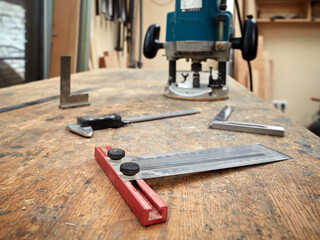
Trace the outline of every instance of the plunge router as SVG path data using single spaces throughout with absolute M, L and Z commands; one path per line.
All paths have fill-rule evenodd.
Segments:
M 151 25 L 148 29 L 145 37 L 144 46 L 144 53 L 145 57 L 150 59 L 155 57 L 159 49 L 164 48 L 166 57 L 169 62 L 169 76 L 167 85 L 165 87 L 165 93 L 166 97 L 190 100 L 215 100 L 226 99 L 229 95 L 229 91 L 226 85 L 226 63 L 230 58 L 230 53 L 231 49 L 241 49 L 243 59 L 250 61 L 256 57 L 257 53 L 258 32 L 256 22 L 251 15 L 248 15 L 244 25 L 241 38 L 235 38 L 232 20 L 233 16 L 227 9 L 226 1 L 210 0 L 176 0 L 175 11 L 167 13 L 166 43 L 159 42 L 160 26 L 156 24 Z M 187 81 L 187 75 L 183 76 L 185 80 L 178 83 L 176 80 L 176 61 L 183 58 L 191 59 L 192 83 Z M 218 73 L 216 78 L 214 78 L 211 70 L 207 84 L 200 84 L 200 73 L 202 70 L 201 62 L 211 59 L 218 61 Z

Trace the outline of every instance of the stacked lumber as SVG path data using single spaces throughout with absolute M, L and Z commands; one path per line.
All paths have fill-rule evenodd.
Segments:
M 268 52 L 264 50 L 263 45 L 263 37 L 259 35 L 258 42 L 258 52 L 257 56 L 255 60 L 251 61 L 252 70 L 252 74 L 253 90 L 254 94 L 260 97 L 266 101 L 271 103 L 272 93 L 272 81 L 273 63 L 269 56 Z M 246 61 L 242 59 L 241 52 L 236 50 L 235 54 L 234 67 L 234 76 L 237 81 L 249 89 L 250 87 L 250 80 L 249 76 L 248 65 Z
M 120 67 L 119 60 L 119 53 L 116 51 L 105 51 L 102 57 L 99 57 L 99 68 L 118 68 Z
M 264 48 L 264 41 L 263 36 L 258 36 L 258 51 L 257 56 L 255 60 L 251 61 L 252 73 L 253 90 L 254 94 L 258 96 L 268 102 L 271 102 L 272 94 L 272 87 L 273 65 L 273 61 L 269 58 L 269 54 Z M 233 75 L 236 80 L 244 86 L 250 89 L 250 79 L 248 67 L 248 63 L 242 59 L 241 52 L 236 50 L 234 53 L 234 68 Z M 240 11 L 242 19 L 245 19 L 248 14 L 250 14 L 256 17 L 256 4 L 255 0 L 240 0 L 239 3 Z M 236 23 L 235 33 L 237 37 L 240 37 L 241 33 L 237 19 L 236 13 L 235 16 L 235 25 Z

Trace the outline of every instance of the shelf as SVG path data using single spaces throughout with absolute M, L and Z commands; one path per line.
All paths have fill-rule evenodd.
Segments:
M 277 19 L 273 20 L 269 19 L 256 19 L 256 21 L 258 24 L 263 23 L 270 23 L 274 24 L 281 23 L 320 23 L 320 19 L 311 20 L 309 19 Z

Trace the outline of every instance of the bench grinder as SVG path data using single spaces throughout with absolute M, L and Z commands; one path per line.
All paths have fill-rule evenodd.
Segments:
M 176 0 L 175 11 L 167 14 L 166 42 L 162 43 L 159 40 L 160 26 L 156 24 L 151 25 L 148 29 L 145 38 L 143 51 L 146 58 L 154 58 L 160 48 L 164 48 L 166 57 L 169 62 L 169 77 L 168 82 L 165 88 L 165 93 L 166 97 L 190 100 L 218 100 L 228 98 L 229 91 L 226 85 L 226 63 L 230 57 L 230 49 L 241 49 L 243 59 L 249 61 L 255 59 L 257 52 L 257 43 L 258 35 L 256 22 L 250 14 L 245 21 L 241 38 L 235 38 L 232 20 L 232 15 L 227 9 L 226 1 L 210 0 Z M 191 59 L 192 83 L 187 81 L 187 75 L 183 76 L 185 80 L 178 83 L 176 80 L 176 61 L 182 58 Z M 200 84 L 201 62 L 211 59 L 218 61 L 218 75 L 214 79 L 211 70 L 207 84 Z

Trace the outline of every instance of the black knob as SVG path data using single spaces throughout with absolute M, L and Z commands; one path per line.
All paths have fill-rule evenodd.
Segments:
M 221 0 L 220 3 L 220 11 L 225 11 L 227 8 L 227 3 L 226 2 L 228 1 L 224 0 Z
M 244 22 L 243 36 L 242 43 L 242 56 L 244 60 L 250 61 L 256 58 L 257 54 L 258 38 L 258 33 L 257 24 L 252 15 L 248 15 L 248 19 Z
M 144 42 L 144 47 L 143 52 L 145 57 L 150 59 L 155 57 L 157 53 L 157 51 L 161 48 L 163 48 L 163 43 L 159 42 L 160 27 L 158 24 L 154 24 L 150 26 L 149 27 L 146 34 Z
M 257 53 L 258 41 L 258 30 L 256 21 L 254 20 L 252 15 L 247 15 L 248 19 L 246 20 L 245 21 L 242 36 L 242 38 L 232 38 L 231 43 L 232 41 L 232 48 L 236 49 L 240 49 L 242 52 L 242 58 L 248 61 L 250 61 L 256 58 Z
M 108 149 L 108 154 L 107 154 L 110 159 L 115 160 L 121 160 L 125 155 L 125 151 L 121 149 L 114 148 L 109 150 Z
M 140 171 L 140 167 L 139 164 L 132 162 L 127 162 L 120 165 L 120 170 L 124 175 L 129 176 L 133 176 L 139 172 Z

